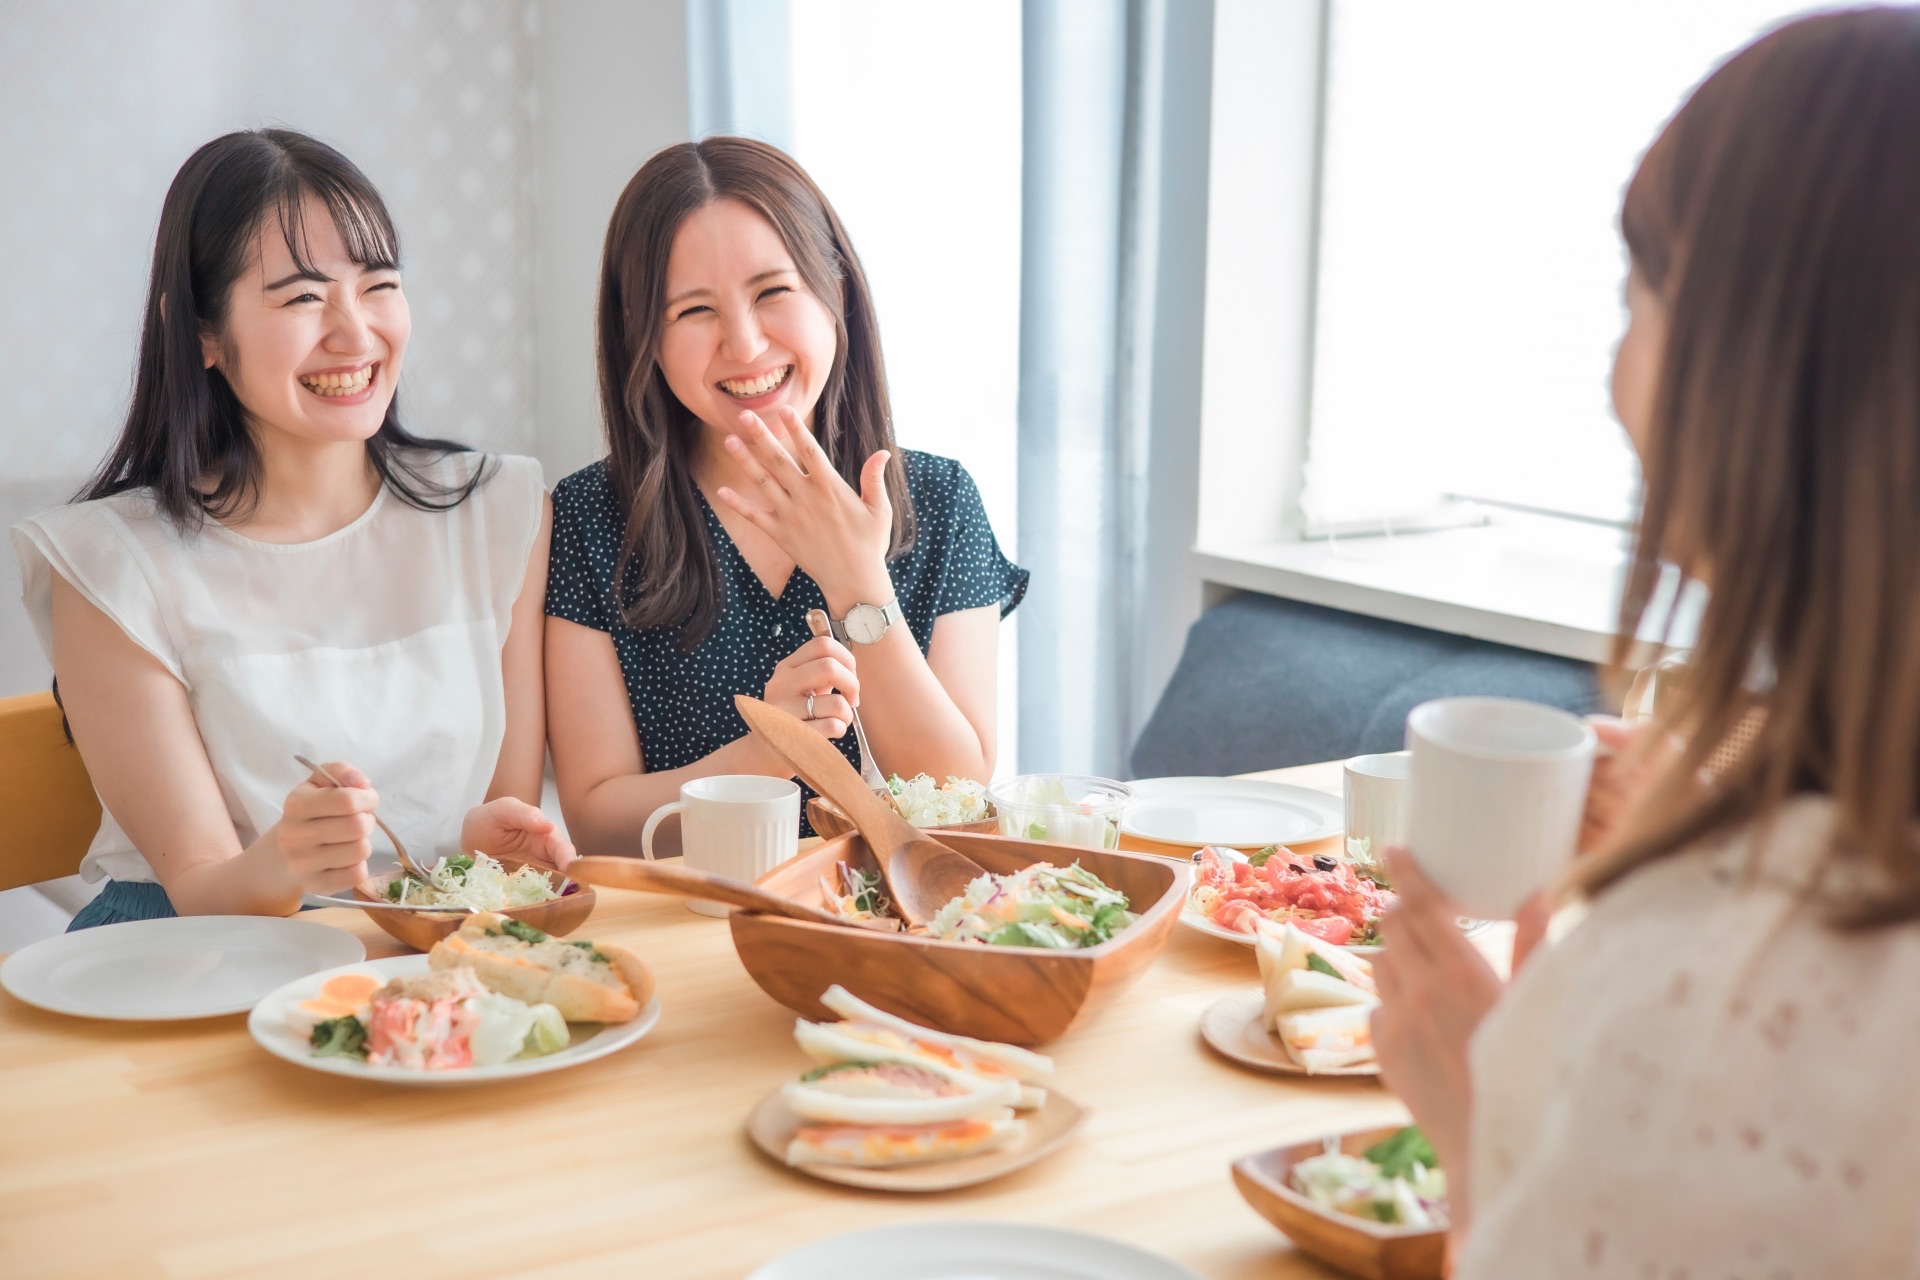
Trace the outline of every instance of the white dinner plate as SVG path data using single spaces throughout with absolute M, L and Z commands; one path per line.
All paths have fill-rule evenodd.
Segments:
M 1178 777 L 1140 780 L 1128 783 L 1135 797 L 1124 812 L 1119 829 L 1124 833 L 1173 844 L 1214 845 L 1253 850 L 1271 844 L 1302 844 L 1338 835 L 1345 825 L 1341 798 L 1307 788 L 1262 780 L 1206 777 Z
M 255 1006 L 247 1024 L 251 1035 L 264 1049 L 288 1061 L 321 1072 L 405 1085 L 440 1086 L 483 1083 L 558 1070 L 604 1057 L 636 1042 L 651 1030 L 660 1017 L 660 1002 L 653 998 L 634 1020 L 624 1023 L 569 1023 L 572 1043 L 555 1053 L 509 1061 L 500 1065 L 424 1071 L 392 1066 L 372 1066 L 360 1058 L 313 1056 L 309 1040 L 295 1034 L 286 1021 L 286 1009 L 294 1003 L 317 996 L 322 985 L 331 978 L 346 973 L 370 973 L 385 981 L 429 972 L 428 956 L 412 955 L 346 965 L 300 978 L 271 993 Z
M 21 949 L 0 965 L 0 985 L 24 1002 L 59 1013 L 112 1020 L 182 1020 L 245 1012 L 277 988 L 310 973 L 360 960 L 366 953 L 359 939 L 341 929 L 294 918 L 252 916 L 187 916 L 118 923 L 58 935 Z
M 819 1240 L 783 1255 L 753 1271 L 747 1280 L 1201 1280 L 1194 1272 L 1160 1257 L 1104 1237 L 1056 1228 L 1002 1222 L 927 1222 L 871 1229 Z

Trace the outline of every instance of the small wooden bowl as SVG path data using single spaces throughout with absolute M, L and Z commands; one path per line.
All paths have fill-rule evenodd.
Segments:
M 941 831 L 940 839 L 996 874 L 1009 874 L 1035 862 L 1079 863 L 1127 896 L 1140 919 L 1099 946 L 1073 951 L 994 946 L 835 926 L 738 911 L 729 917 L 735 947 L 749 975 L 774 999 L 810 1019 L 837 1020 L 818 1000 L 836 982 L 858 997 L 899 1016 L 950 1033 L 1006 1043 L 1037 1044 L 1057 1039 L 1150 966 L 1168 940 L 1190 886 L 1191 866 L 1155 858 L 963 832 Z M 872 857 L 857 833 L 835 837 L 779 866 L 756 883 L 793 901 L 824 909 L 820 880 L 840 883 L 839 863 L 872 868 Z
M 388 911 L 376 907 L 365 910 L 374 923 L 401 943 L 421 952 L 430 950 L 435 943 L 457 931 L 468 912 Z M 597 900 L 593 887 L 575 882 L 564 896 L 533 905 L 505 910 L 502 914 L 554 936 L 566 936 L 579 928 L 589 917 Z M 385 888 L 404 873 L 397 871 L 371 878 L 354 887 L 354 896 L 363 900 L 384 901 Z M 509 874 L 528 864 L 520 860 L 504 858 L 498 860 Z M 549 871 L 549 883 L 556 883 L 560 873 Z
M 1233 1181 L 1248 1203 L 1310 1256 L 1364 1280 L 1441 1280 L 1445 1270 L 1447 1233 L 1443 1228 L 1412 1230 L 1369 1221 L 1322 1207 L 1290 1187 L 1292 1166 L 1326 1151 L 1323 1139 L 1246 1156 L 1232 1165 Z M 1336 1135 L 1340 1151 L 1356 1155 L 1399 1130 L 1400 1126 Z
M 816 834 L 824 838 L 830 838 L 849 833 L 855 830 L 852 820 L 833 802 L 820 795 L 808 799 L 807 805 L 809 820 Z M 957 831 L 975 833 L 994 833 L 998 831 L 997 819 L 990 818 L 979 821 L 929 829 L 940 831 Z

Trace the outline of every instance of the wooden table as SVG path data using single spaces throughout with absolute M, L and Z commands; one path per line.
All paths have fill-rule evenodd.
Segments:
M 269 1056 L 250 1040 L 243 1015 L 174 1024 L 107 1023 L 44 1013 L 0 993 L 0 1275 L 151 1277 L 619 1276 L 651 1280 L 734 1280 L 790 1247 L 835 1233 L 919 1219 L 1014 1220 L 1092 1230 L 1162 1253 L 1213 1279 L 1328 1276 L 1243 1203 L 1230 1182 L 1229 1163 L 1240 1155 L 1332 1131 L 1399 1122 L 1405 1111 L 1373 1080 L 1296 1081 L 1250 1073 L 1213 1056 L 1196 1037 L 1201 1011 L 1224 994 L 1256 981 L 1251 951 L 1179 928 L 1158 964 L 1087 1025 L 1053 1046 L 1059 1089 L 1092 1109 L 1086 1127 L 1062 1153 L 995 1183 L 927 1198 L 854 1191 L 795 1174 L 760 1157 L 742 1131 L 751 1106 L 806 1065 L 791 1036 L 795 1016 L 761 993 L 736 961 L 725 922 L 695 915 L 677 900 L 606 890 L 585 932 L 629 944 L 653 966 L 665 1012 L 656 1030 L 628 1051 L 527 1081 L 454 1089 L 394 1088 L 307 1071 Z M 400 951 L 360 913 L 340 909 L 307 914 L 360 936 L 372 959 Z M 1257 774 L 1338 793 L 1337 763 Z M 464 1205 L 457 1234 L 426 1229 L 436 1210 Z

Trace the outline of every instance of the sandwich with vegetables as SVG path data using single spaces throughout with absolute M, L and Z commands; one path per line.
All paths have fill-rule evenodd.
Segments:
M 1256 952 L 1263 986 L 1265 1023 L 1294 1061 L 1309 1073 L 1365 1066 L 1375 1061 L 1370 1028 L 1371 1011 L 1380 1003 L 1369 962 L 1308 934 L 1289 923 L 1279 925 L 1262 920 L 1256 940 Z
M 845 1020 L 833 1024 L 797 1023 L 795 1035 L 800 1047 L 820 1064 L 782 1089 L 781 1100 L 799 1122 L 785 1154 L 788 1164 L 820 1163 L 881 1167 L 956 1158 L 1005 1148 L 1023 1137 L 1026 1125 L 1014 1112 L 1042 1105 L 1046 1094 L 1027 1081 L 1053 1072 L 1052 1060 L 1021 1048 L 940 1033 L 879 1010 L 835 985 L 822 998 L 822 1003 Z
M 635 1019 L 652 998 L 653 980 L 643 961 L 627 949 L 611 943 L 554 938 L 513 918 L 483 911 L 469 917 L 456 932 L 438 942 L 428 954 L 432 971 L 471 968 L 488 988 L 530 1004 L 549 1003 L 569 1022 L 623 1022 Z

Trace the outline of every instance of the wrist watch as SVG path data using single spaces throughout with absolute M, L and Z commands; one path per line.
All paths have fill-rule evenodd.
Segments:
M 861 603 L 853 605 L 843 619 L 830 619 L 830 630 L 835 639 L 843 643 L 873 644 L 878 642 L 893 625 L 904 623 L 904 615 L 896 599 L 882 606 Z

